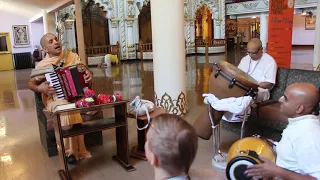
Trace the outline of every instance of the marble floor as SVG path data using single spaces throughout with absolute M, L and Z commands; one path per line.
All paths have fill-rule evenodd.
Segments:
M 49 158 L 47 155 L 40 142 L 38 126 L 33 92 L 27 89 L 27 81 L 30 73 L 30 69 L 25 70 L 7 71 L 0 72 L 0 180 L 54 180 L 59 179 L 57 172 L 59 169 L 59 161 L 58 156 Z M 131 158 L 130 160 L 137 170 L 129 173 L 125 171 L 116 163 L 111 158 L 116 152 L 115 139 L 114 130 L 103 131 L 104 145 L 88 149 L 93 153 L 92 159 L 82 160 L 77 166 L 73 166 L 70 171 L 73 179 L 107 179 L 114 180 L 118 179 L 147 180 L 154 179 L 154 173 L 152 168 L 148 162 Z M 140 71 L 140 64 L 135 62 L 131 63 L 126 63 L 118 67 L 110 69 L 92 68 L 95 78 L 95 82 L 94 89 L 99 93 L 121 93 L 125 99 L 132 99 L 137 95 L 143 96 L 141 98 L 153 100 L 153 69 L 151 60 L 144 62 L 144 71 Z M 225 59 L 225 54 L 211 56 L 207 59 L 203 56 L 188 56 L 186 60 L 187 64 L 187 85 L 188 113 L 184 117 L 188 122 L 193 123 L 194 121 L 205 108 L 203 104 L 202 93 L 206 92 L 208 88 L 208 80 L 212 63 Z M 190 173 L 193 180 L 220 179 L 226 179 L 224 171 L 213 168 L 211 164 L 212 154 L 212 142 L 199 139 L 199 145 L 198 152 Z M 309 50 L 298 51 L 293 51 L 293 55 L 292 68 L 311 69 L 313 51 Z M 226 152 L 232 143 L 239 139 L 239 134 L 236 134 L 222 130 L 222 150 Z M 130 148 L 137 144 L 136 123 L 134 119 L 128 119 L 129 125 L 129 144 Z M 229 61 L 236 64 L 239 63 L 239 59 L 245 53 L 234 53 L 228 56 Z

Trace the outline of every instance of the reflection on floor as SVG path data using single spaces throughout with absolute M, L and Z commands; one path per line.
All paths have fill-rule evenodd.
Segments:
M 0 82 L 0 176 L 2 180 L 12 179 L 27 180 L 34 179 L 44 180 L 59 179 L 57 172 L 59 168 L 59 160 L 57 156 L 49 158 L 40 143 L 37 119 L 35 109 L 34 97 L 33 93 L 27 89 L 27 82 L 30 70 L 19 70 L 17 71 L 10 71 L 0 72 L 1 81 Z M 110 158 L 116 153 L 114 130 L 103 131 L 104 145 L 90 149 L 93 155 L 93 158 L 80 162 L 78 166 L 71 168 L 71 172 L 73 179 L 117 179 L 149 180 L 154 178 L 153 170 L 149 163 L 141 160 L 131 159 L 132 164 L 136 167 L 137 171 L 127 173 Z M 108 69 L 92 68 L 94 75 L 94 87 L 97 93 L 121 93 L 125 99 L 133 99 L 136 95 L 140 95 L 145 99 L 153 100 L 153 71 L 152 62 L 144 62 L 144 72 L 140 71 L 140 63 L 128 63 L 114 68 Z M 187 58 L 187 90 L 188 106 L 189 112 L 184 118 L 191 123 L 195 120 L 204 109 L 202 93 L 207 92 L 208 86 L 208 80 L 212 63 L 225 59 L 224 54 L 212 56 L 208 59 L 203 56 L 191 56 Z M 191 169 L 191 176 L 193 180 L 208 179 L 225 179 L 225 172 L 217 169 L 212 168 L 211 162 L 212 156 L 212 141 L 205 141 L 200 139 L 198 153 L 195 161 Z M 292 66 L 305 69 L 310 69 L 312 62 L 312 53 L 308 51 L 302 52 L 294 52 Z M 222 150 L 226 152 L 229 146 L 240 137 L 239 135 L 228 132 L 222 130 Z M 130 148 L 137 144 L 136 129 L 135 120 L 129 118 L 129 142 Z M 237 59 L 245 53 L 229 55 L 228 59 Z M 240 61 L 232 61 L 236 64 Z

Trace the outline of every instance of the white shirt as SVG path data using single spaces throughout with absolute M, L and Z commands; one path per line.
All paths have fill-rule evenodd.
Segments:
M 264 53 L 261 58 L 260 60 L 255 60 L 257 61 L 252 60 L 250 56 L 248 55 L 242 58 L 238 67 L 240 69 L 248 74 L 253 78 L 260 83 L 261 82 L 269 82 L 275 84 L 276 78 L 277 69 L 277 65 L 275 61 L 271 56 L 266 53 Z M 243 119 L 243 112 L 236 114 L 229 112 L 225 112 L 223 117 L 222 119 L 227 121 L 230 122 L 241 122 Z M 270 98 L 270 94 L 268 89 L 259 88 L 258 94 L 255 100 L 255 102 L 261 102 L 269 99 Z M 250 114 L 252 109 L 248 109 L 248 114 Z
M 299 117 L 288 119 L 289 123 L 287 127 L 283 131 L 281 140 L 278 144 L 276 148 L 277 153 L 277 157 L 276 164 L 281 167 L 300 174 L 306 174 L 314 177 L 320 180 L 320 125 L 320 121 L 318 117 L 313 115 L 307 115 Z
M 248 55 L 243 58 L 238 66 L 238 68 L 250 75 L 253 78 L 260 83 L 263 82 L 269 82 L 275 84 L 276 78 L 277 69 L 277 65 L 273 57 L 269 55 L 265 52 L 260 59 L 261 60 L 252 60 L 250 56 Z M 270 94 L 268 89 L 259 88 L 258 96 L 257 97 L 256 102 L 259 102 L 264 101 L 270 98 Z

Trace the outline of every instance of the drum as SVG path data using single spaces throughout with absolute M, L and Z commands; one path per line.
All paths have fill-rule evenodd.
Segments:
M 250 165 L 256 164 L 260 164 L 263 162 L 257 157 L 262 156 L 274 162 L 276 158 L 271 146 L 269 145 L 267 141 L 262 139 L 258 137 L 246 137 L 235 142 L 230 148 L 228 154 L 228 162 L 226 170 L 226 173 L 228 180 L 248 180 L 253 178 L 247 176 L 243 173 L 247 170 L 247 166 Z
M 225 98 L 234 97 L 250 96 L 255 97 L 258 91 L 258 82 L 250 76 L 235 66 L 225 61 L 220 61 L 219 63 L 215 63 L 213 66 L 209 81 L 209 93 L 214 94 L 217 98 L 221 99 Z M 211 108 L 208 108 L 199 116 L 193 125 L 199 137 L 206 140 L 209 140 L 212 134 L 211 122 L 209 118 L 209 110 L 212 117 L 212 119 L 215 126 L 219 124 L 224 113 L 225 112 L 220 112 L 215 110 Z

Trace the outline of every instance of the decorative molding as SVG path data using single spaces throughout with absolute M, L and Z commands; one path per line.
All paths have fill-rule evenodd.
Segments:
M 125 4 L 124 0 L 121 0 L 120 3 L 120 8 L 119 6 L 120 14 L 120 35 L 121 43 L 121 47 L 122 53 L 121 51 L 122 57 L 121 59 L 127 59 L 127 55 L 126 42 L 126 36 L 125 19 L 125 10 L 124 8 Z
M 156 106 L 164 108 L 166 111 L 166 112 L 180 116 L 185 115 L 187 112 L 187 104 L 186 97 L 185 93 L 181 92 L 178 96 L 177 99 L 173 99 L 169 94 L 165 93 L 165 94 L 161 96 L 161 99 L 158 99 L 158 97 L 156 93 L 155 94 L 155 98 Z
M 103 8 L 104 11 L 106 11 L 106 15 L 108 19 L 114 18 L 115 17 L 114 12 L 114 8 L 113 1 L 111 0 L 94 0 L 95 4 L 99 5 L 99 7 Z
M 225 16 L 226 12 L 225 11 L 226 9 L 225 4 L 225 0 L 220 0 L 220 3 L 222 3 L 221 13 L 222 15 L 221 14 L 222 19 L 221 26 L 222 30 L 221 31 L 221 38 L 224 39 L 225 37 L 225 27 L 226 21 Z M 225 52 L 225 51 L 226 50 L 222 51 Z
M 193 0 L 196 1 L 195 4 L 193 11 L 192 19 L 195 19 L 195 13 L 197 10 L 198 9 L 203 5 L 207 5 L 207 6 L 212 14 L 214 14 L 214 13 L 219 11 L 219 0 Z
M 258 0 L 256 1 L 250 1 L 238 3 L 235 3 L 227 4 L 227 15 L 235 15 L 249 13 L 268 12 L 269 10 L 269 0 Z M 294 8 L 297 9 L 302 8 L 306 8 L 317 7 L 317 0 L 295 0 L 295 4 Z

